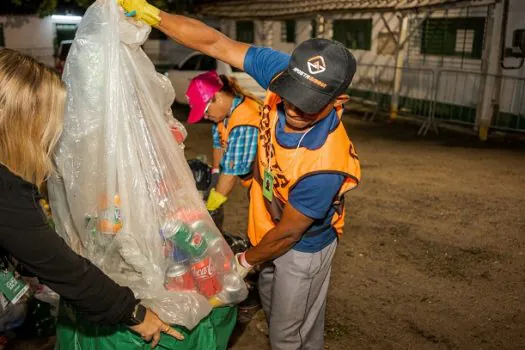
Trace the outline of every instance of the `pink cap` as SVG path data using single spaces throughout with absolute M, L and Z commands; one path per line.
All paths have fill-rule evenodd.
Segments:
M 187 90 L 186 95 L 190 108 L 191 108 L 187 122 L 191 124 L 199 122 L 203 118 L 207 103 L 213 98 L 216 93 L 222 89 L 223 84 L 219 76 L 216 71 L 209 71 L 198 76 L 192 79 Z

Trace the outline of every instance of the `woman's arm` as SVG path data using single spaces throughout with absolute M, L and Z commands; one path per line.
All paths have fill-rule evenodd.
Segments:
M 222 195 L 228 198 L 230 194 L 235 186 L 237 182 L 238 177 L 235 175 L 224 174 L 220 174 L 215 190 Z
M 223 149 L 221 148 L 213 148 L 213 152 L 212 167 L 214 169 L 218 169 L 220 168 L 220 164 L 223 154 Z
M 74 253 L 58 235 L 47 225 L 44 215 L 32 194 L 32 189 L 14 186 L 11 190 L 0 191 L 0 246 L 7 252 L 13 255 L 23 266 L 26 270 L 38 277 L 41 281 L 59 294 L 79 311 L 84 312 L 89 320 L 100 323 L 115 324 L 128 321 L 135 306 L 138 302 L 129 288 L 119 286 L 89 261 Z

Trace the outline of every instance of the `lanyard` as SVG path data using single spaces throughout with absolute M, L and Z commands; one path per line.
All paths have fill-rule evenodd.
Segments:
M 268 161 L 267 170 L 271 173 L 272 173 L 271 162 L 272 153 L 273 139 L 276 128 L 277 123 L 279 119 L 278 113 L 277 116 L 270 131 L 270 149 L 267 156 L 268 156 Z M 285 172 L 290 169 L 290 168 L 295 162 L 297 158 L 297 154 L 301 145 L 301 144 L 305 137 L 315 126 L 315 124 L 309 128 L 300 138 L 292 158 L 286 169 L 282 171 Z
M 274 175 L 272 171 L 271 164 L 272 153 L 273 147 L 273 139 L 275 130 L 279 116 L 277 115 L 276 119 L 270 131 L 270 146 L 268 155 L 268 163 L 267 167 L 264 171 L 263 182 L 263 186 L 262 190 L 264 198 L 270 202 L 272 202 L 273 198 L 274 180 Z M 301 144 L 306 135 L 313 129 L 315 125 L 307 130 L 301 137 L 299 141 L 294 154 L 286 169 L 282 171 L 284 172 L 288 171 L 295 162 L 297 158 L 297 154 Z

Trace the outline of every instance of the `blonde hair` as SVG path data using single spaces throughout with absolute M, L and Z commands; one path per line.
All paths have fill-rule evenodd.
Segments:
M 263 101 L 258 98 L 253 94 L 240 86 L 236 78 L 224 75 L 220 75 L 220 78 L 223 84 L 223 88 L 220 90 L 235 95 L 241 95 L 252 99 L 258 103 L 258 104 L 263 105 Z
M 64 104 L 66 94 L 64 85 L 56 72 L 33 59 L 10 49 L 0 49 L 0 163 L 7 167 L 10 171 L 40 188 L 54 169 L 51 157 L 54 148 L 62 132 Z

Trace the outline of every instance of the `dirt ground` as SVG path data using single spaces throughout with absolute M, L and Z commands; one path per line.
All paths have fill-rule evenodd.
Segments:
M 361 160 L 363 177 L 360 186 L 346 196 L 348 212 L 344 236 L 336 253 L 327 305 L 326 344 L 327 349 L 516 349 L 525 348 L 525 148 L 501 144 L 481 144 L 466 135 L 449 133 L 439 136 L 429 135 L 423 138 L 416 136 L 417 126 L 404 124 L 366 123 L 355 117 L 347 116 L 345 121 L 348 132 L 358 151 Z M 247 203 L 245 191 L 239 186 L 226 206 L 225 230 L 243 234 L 246 229 Z M 186 155 L 190 158 L 202 153 L 210 155 L 210 125 L 189 126 Z M 232 349 L 269 349 L 266 337 L 256 329 L 257 320 L 252 320 Z
M 346 116 L 344 122 L 361 158 L 363 178 L 360 186 L 346 196 L 348 214 L 344 236 L 335 257 L 327 306 L 326 349 L 524 349 L 525 343 L 525 147 L 496 143 L 482 144 L 465 135 L 448 133 L 437 136 L 417 137 L 415 125 L 361 122 L 357 116 Z M 226 206 L 225 230 L 242 234 L 246 231 L 247 205 L 246 193 L 238 186 Z M 189 133 L 186 152 L 188 159 L 204 153 L 211 157 L 210 123 L 188 127 Z M 261 318 L 260 314 L 240 333 L 233 350 L 269 349 L 266 336 L 255 327 Z M 180 109 L 175 112 L 181 120 L 187 111 Z

